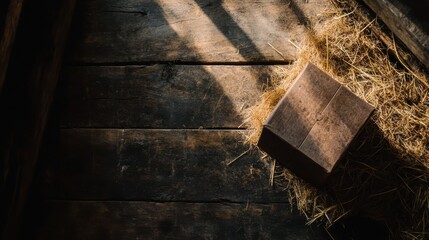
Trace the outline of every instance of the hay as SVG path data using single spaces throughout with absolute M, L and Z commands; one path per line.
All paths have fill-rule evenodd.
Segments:
M 309 31 L 308 37 L 299 45 L 300 53 L 298 58 L 290 67 L 282 68 L 272 77 L 273 87 L 266 90 L 257 104 L 248 110 L 247 124 L 252 131 L 248 138 L 248 143 L 255 145 L 258 139 L 265 119 L 286 91 L 291 83 L 306 63 L 310 61 L 328 73 L 377 109 L 371 123 L 363 131 L 336 169 L 326 189 L 317 189 L 296 177 L 286 169 L 277 166 L 275 179 L 277 186 L 283 187 L 289 194 L 290 201 L 307 217 L 309 223 L 322 222 L 328 226 L 341 218 L 354 214 L 362 214 L 385 224 L 394 238 L 407 239 L 429 239 L 429 91 L 428 76 L 415 62 L 412 57 L 399 48 L 393 36 L 385 35 L 377 19 L 369 19 L 363 10 L 354 1 L 332 1 L 335 7 L 334 14 L 327 15 L 316 31 Z

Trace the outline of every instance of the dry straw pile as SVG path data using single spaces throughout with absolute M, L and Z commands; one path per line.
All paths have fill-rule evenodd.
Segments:
M 309 223 L 324 222 L 328 225 L 345 216 L 359 213 L 381 222 L 386 225 L 394 238 L 407 239 L 429 239 L 429 83 L 427 74 L 416 65 L 412 57 L 400 49 L 393 36 L 382 31 L 377 19 L 371 19 L 354 1 L 344 1 L 334 0 L 335 11 L 326 13 L 327 16 L 317 31 L 310 31 L 306 40 L 299 45 L 300 51 L 299 57 L 293 65 L 286 69 L 280 70 L 273 78 L 273 86 L 266 90 L 257 105 L 249 109 L 247 123 L 253 131 L 248 140 L 252 145 L 257 142 L 264 121 L 306 62 L 310 61 L 328 73 L 377 109 L 370 124 L 366 127 L 350 149 L 335 171 L 332 179 L 325 189 L 317 189 L 291 174 L 287 169 L 276 167 L 276 186 L 282 186 L 289 193 L 291 203 L 307 216 Z

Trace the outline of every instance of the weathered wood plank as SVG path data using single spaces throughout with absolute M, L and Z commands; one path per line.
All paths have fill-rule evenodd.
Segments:
M 428 69 L 429 67 L 429 32 L 427 12 L 426 11 L 429 6 L 428 1 L 412 1 L 390 0 L 363 0 L 383 21 L 392 31 L 411 51 Z
M 48 203 L 47 217 L 42 224 L 43 228 L 38 235 L 38 239 L 46 240 L 51 239 L 150 239 L 308 239 L 322 239 L 322 230 L 306 226 L 303 218 L 291 212 L 289 204 L 271 204 L 267 205 L 257 204 L 211 203 L 160 203 L 138 202 L 87 202 L 53 201 Z
M 76 38 L 76 44 L 70 60 L 77 62 L 95 63 L 142 62 L 165 61 L 230 62 L 269 61 L 281 61 L 288 62 L 296 58 L 297 50 L 288 40 L 299 42 L 305 31 L 305 27 L 301 22 L 302 15 L 309 14 L 303 18 L 316 18 L 316 14 L 310 15 L 315 12 L 323 12 L 329 5 L 328 1 L 311 1 L 302 7 L 297 7 L 281 0 L 259 1 L 238 1 L 230 0 L 224 1 L 196 0 L 171 1 L 165 0 L 158 1 L 150 0 L 117 1 L 113 0 L 94 0 L 82 2 L 81 6 L 82 16 L 80 21 L 82 30 Z M 282 55 L 272 48 L 269 44 L 275 47 Z
M 209 130 L 111 130 L 69 129 L 61 131 L 60 144 L 60 155 L 56 161 L 56 165 L 47 170 L 46 175 L 48 186 L 49 197 L 59 199 L 116 199 L 166 201 L 216 201 L 223 199 L 230 201 L 251 201 L 255 202 L 278 201 L 287 201 L 287 195 L 279 189 L 273 189 L 269 185 L 269 167 L 260 161 L 260 155 L 255 151 L 248 152 L 228 167 L 227 163 L 249 149 L 243 143 L 242 131 Z
M 66 86 L 64 104 L 61 108 L 62 120 L 61 127 L 109 127 L 132 128 L 197 128 L 201 127 L 210 128 L 228 127 L 235 128 L 242 124 L 242 111 L 256 102 L 262 91 L 262 85 L 268 83 L 270 75 L 275 67 L 271 66 L 216 66 L 154 65 L 152 66 L 105 67 L 69 67 L 64 75 L 64 85 Z

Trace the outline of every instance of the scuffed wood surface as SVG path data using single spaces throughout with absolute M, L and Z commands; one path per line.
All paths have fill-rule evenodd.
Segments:
M 264 205 L 260 204 L 210 203 L 161 203 L 139 202 L 74 202 L 50 201 L 49 206 L 49 215 L 41 221 L 47 222 L 38 239 L 48 240 L 53 239 L 71 240 L 80 239 L 206 239 L 288 239 L 316 240 L 323 239 L 320 230 L 313 230 L 304 224 L 303 219 L 292 213 L 289 204 L 274 204 Z
M 268 83 L 275 66 L 214 66 L 200 65 L 196 66 L 178 65 L 155 65 L 151 66 L 105 67 L 69 67 L 64 75 L 65 92 L 64 103 L 62 107 L 62 127 L 109 127 L 132 128 L 236 128 L 243 123 L 243 110 L 254 104 L 262 92 L 263 85 Z
M 392 31 L 411 51 L 428 69 L 429 67 L 429 32 L 427 12 L 426 12 L 429 5 L 428 1 L 411 1 L 411 3 L 406 2 L 402 2 L 398 0 L 363 0 L 383 21 Z M 416 18 L 417 13 L 425 14 L 424 21 L 420 18 Z
M 286 2 L 281 0 L 259 1 L 241 1 L 229 0 L 225 1 L 195 0 L 172 1 L 166 0 L 159 1 L 149 0 L 92 0 L 82 2 L 80 9 L 81 13 L 80 26 L 82 30 L 77 37 L 71 60 L 80 63 L 105 63 L 175 61 L 196 62 L 264 62 L 274 61 L 289 62 L 297 57 L 297 49 L 288 40 L 299 43 L 303 37 L 306 30 L 305 25 L 307 21 L 318 19 L 329 6 L 328 1 L 298 1 Z M 269 44 L 273 45 L 281 54 L 277 52 Z
M 202 130 L 106 130 L 74 129 L 61 131 L 60 146 L 60 154 L 56 164 L 47 171 L 47 177 L 50 187 L 49 191 L 50 197 L 58 199 L 105 199 L 173 201 L 217 201 L 223 199 L 230 201 L 283 201 L 287 201 L 287 194 L 279 189 L 273 189 L 269 184 L 269 167 L 260 161 L 260 155 L 255 151 L 249 151 L 231 165 L 226 164 L 249 149 L 242 143 L 244 131 Z
M 230 130 L 241 126 L 243 110 L 256 102 L 275 67 L 262 64 L 288 63 L 296 57 L 297 50 L 288 40 L 299 44 L 309 26 L 320 18 L 318 14 L 326 10 L 329 1 L 233 1 L 185 0 L 181 1 L 153 0 L 81 0 L 78 7 L 78 16 L 62 84 L 59 133 L 49 146 L 50 161 L 44 175 L 47 204 L 38 225 L 38 239 L 321 239 L 320 229 L 314 232 L 305 223 L 305 219 L 297 213 L 292 213 L 287 200 L 287 193 L 269 185 L 270 165 L 262 162 L 260 154 L 243 143 L 243 134 L 246 130 Z M 226 164 L 242 154 L 231 166 Z M 216 128 L 207 131 L 201 128 Z

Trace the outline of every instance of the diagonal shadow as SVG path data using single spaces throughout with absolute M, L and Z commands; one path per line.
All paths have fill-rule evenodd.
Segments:
M 239 51 L 240 55 L 244 57 L 247 61 L 261 61 L 266 60 L 265 56 L 259 51 L 257 47 L 253 42 L 251 38 L 246 34 L 232 17 L 228 13 L 222 6 L 222 1 L 220 1 L 194 0 L 199 6 L 202 11 L 207 15 L 216 26 L 223 34 Z
M 248 64 L 256 63 L 260 63 L 268 60 L 249 36 L 239 25 L 229 13 L 225 9 L 222 5 L 222 1 L 202 0 L 194 0 L 200 8 L 216 27 L 229 41 L 238 51 L 239 54 L 246 60 Z M 261 88 L 271 87 L 271 74 L 268 72 L 261 72 L 253 69 L 253 74 L 260 75 L 258 83 Z M 280 61 L 274 61 L 273 64 L 278 64 Z
M 376 124 L 371 121 L 366 125 L 350 147 L 343 159 L 334 171 L 329 181 L 325 190 L 332 196 L 340 202 L 345 210 L 352 210 L 349 216 L 367 217 L 387 227 L 388 225 L 390 234 L 397 234 L 396 231 L 405 225 L 410 229 L 414 228 L 418 231 L 422 217 L 426 213 L 423 211 L 419 212 L 416 207 L 415 203 L 416 195 L 422 188 L 427 188 L 429 175 L 426 172 L 426 168 L 421 164 L 412 162 L 401 157 L 387 141 Z M 353 226 L 362 227 L 362 221 L 353 221 Z M 365 228 L 360 230 L 365 232 Z
M 294 0 L 289 0 L 288 3 L 291 9 L 296 16 L 299 23 L 299 24 L 303 25 L 309 29 L 310 30 L 312 30 L 312 28 L 310 20 L 304 13 L 304 12 L 301 8 Z
M 240 55 L 244 57 L 247 61 L 261 61 L 266 60 L 265 56 L 259 51 L 257 46 L 253 42 L 251 38 L 243 31 L 237 23 L 228 13 L 222 6 L 222 1 L 217 1 L 195 0 L 198 5 L 203 11 L 223 34 L 239 51 Z

